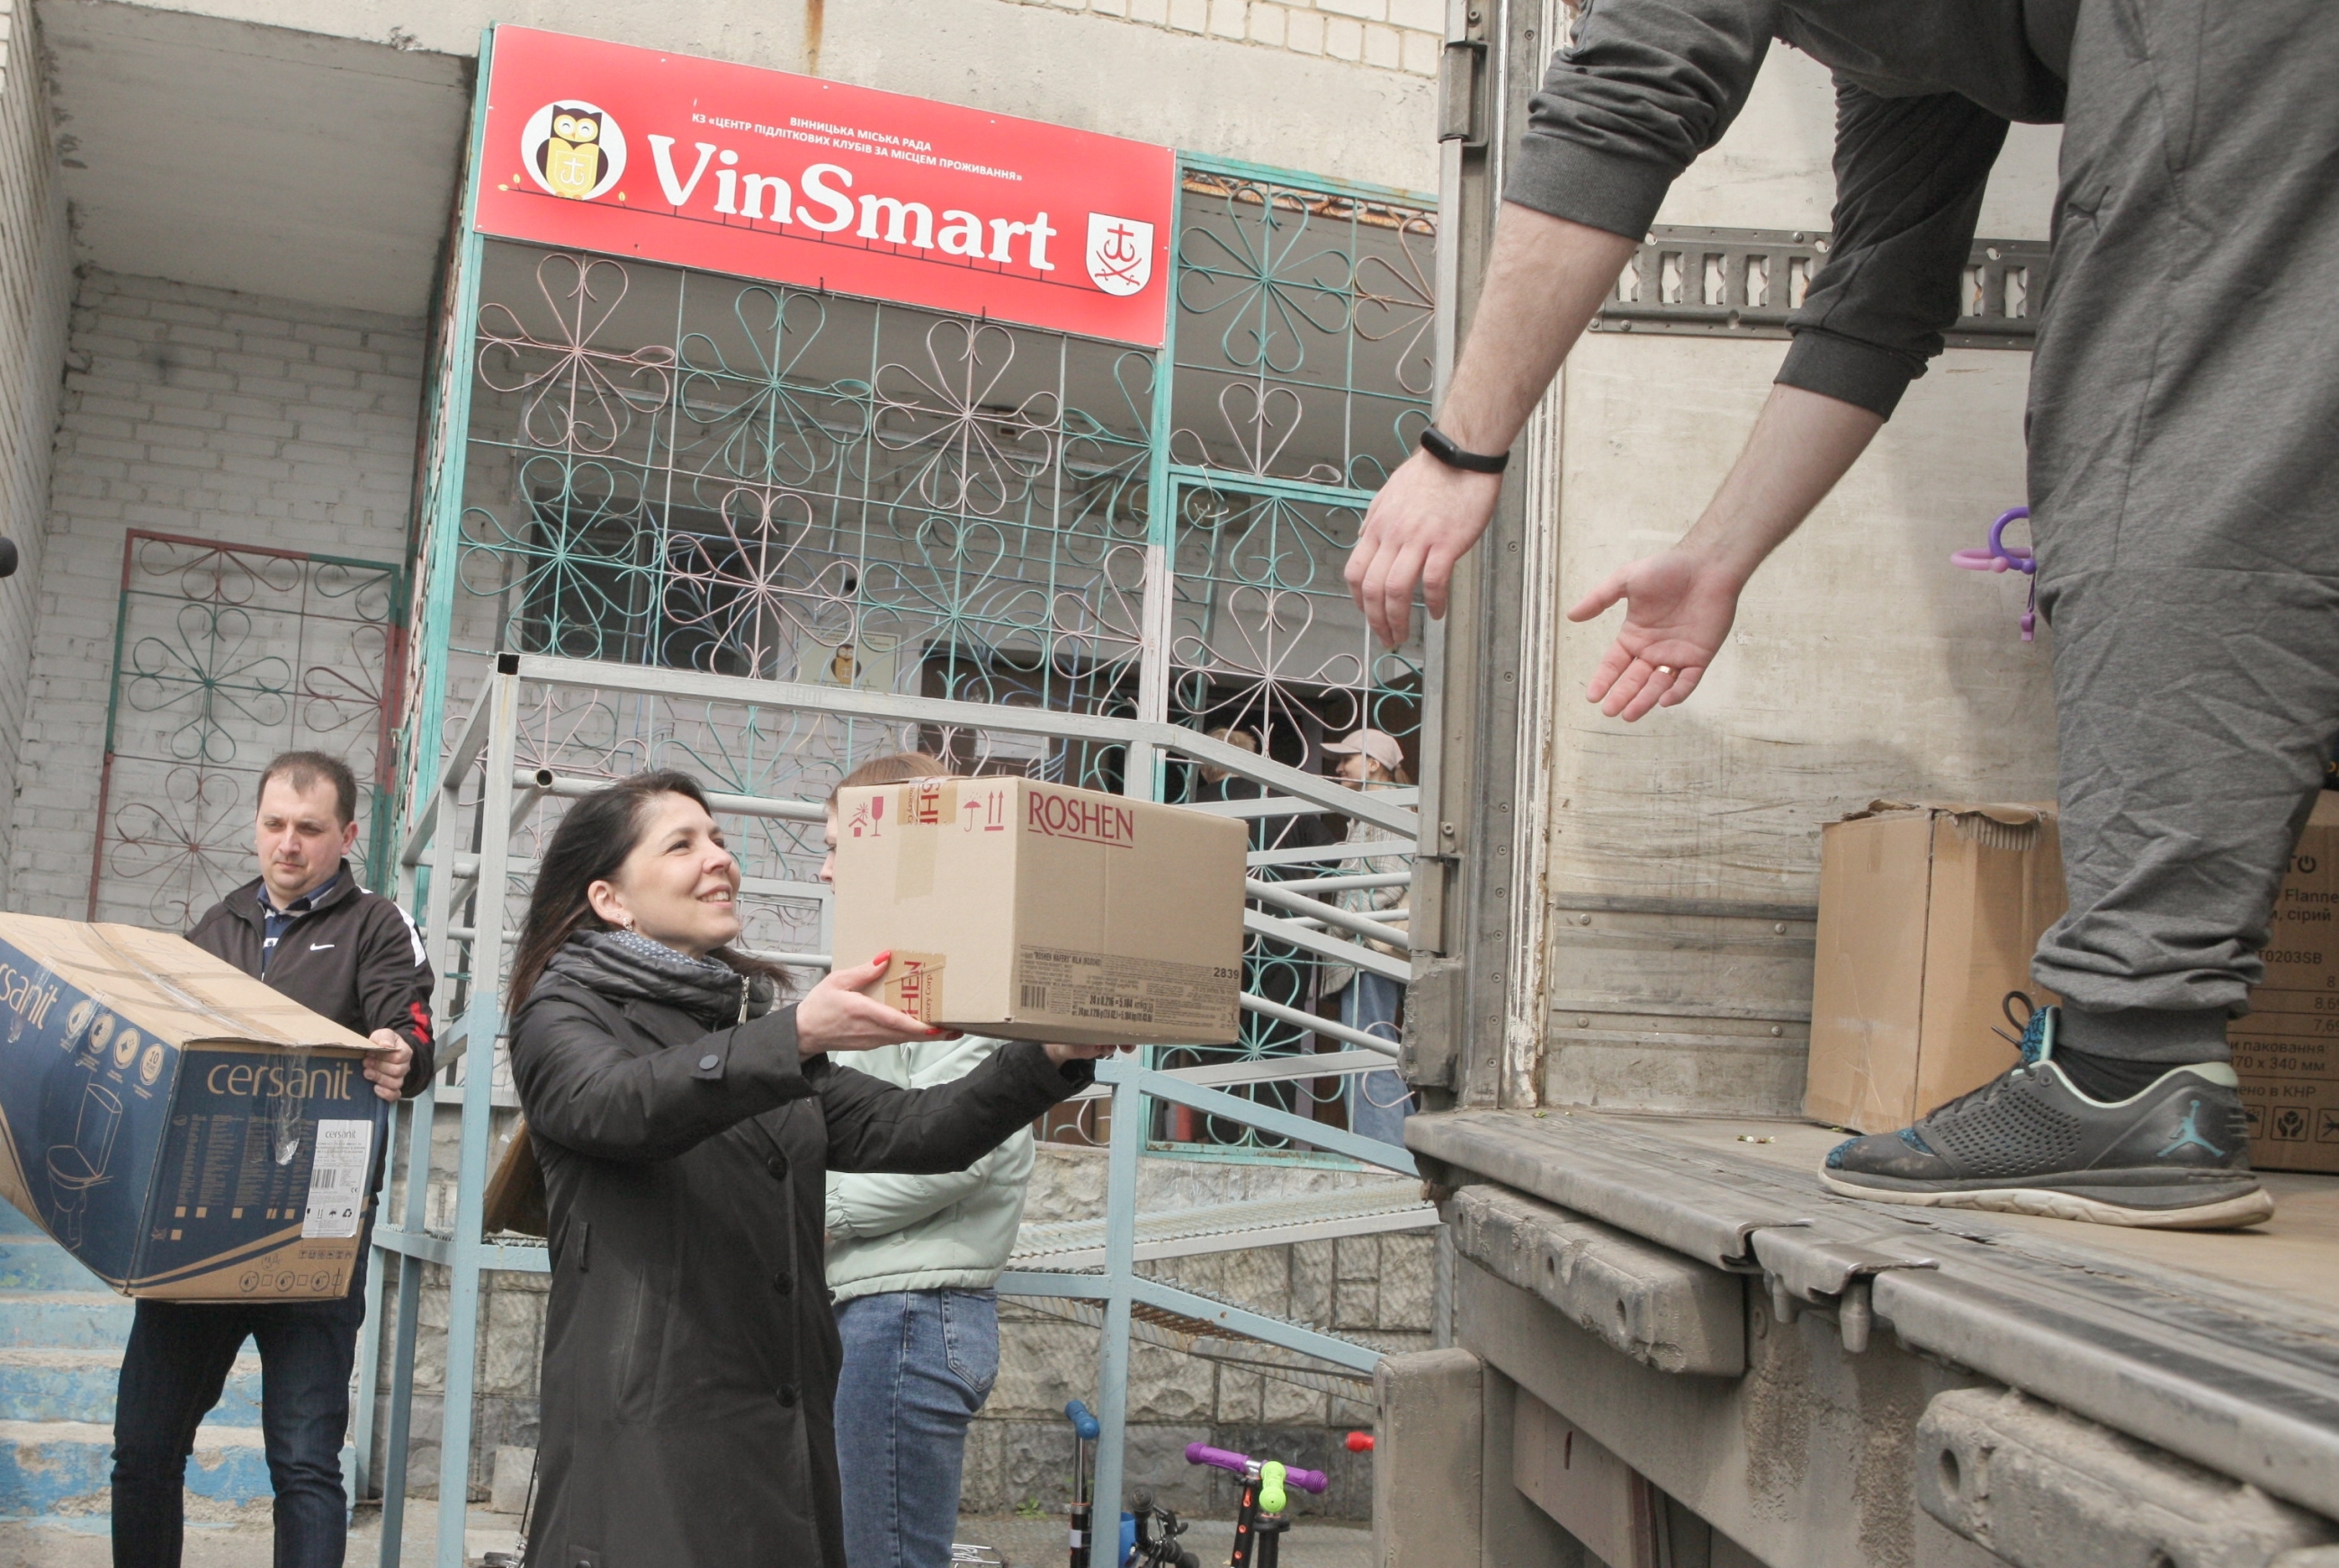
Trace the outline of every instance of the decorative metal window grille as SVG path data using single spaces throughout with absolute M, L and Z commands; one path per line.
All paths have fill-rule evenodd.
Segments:
M 410 801 L 433 776 L 445 727 L 498 651 L 534 653 L 1239 731 L 1273 759 L 1321 771 L 1324 741 L 1367 723 L 1415 745 L 1421 687 L 1419 649 L 1377 650 L 1340 575 L 1369 497 L 1426 423 L 1432 353 L 1434 222 L 1429 202 L 1245 165 L 1187 161 L 1176 236 L 1172 346 L 1162 354 L 902 306 L 501 242 L 473 242 L 466 318 L 449 318 L 434 419 L 442 449 L 460 441 L 460 468 L 434 469 L 417 602 L 424 656 L 409 697 L 429 742 L 406 759 Z M 568 775 L 681 766 L 720 791 L 815 800 L 869 754 L 920 745 L 968 772 L 1018 772 L 1110 791 L 1131 788 L 1120 746 L 659 698 L 546 695 L 523 719 L 523 763 Z M 824 952 L 817 826 L 764 820 L 742 825 L 749 946 Z M 1253 977 L 1304 1009 L 1315 1005 L 1317 961 L 1268 946 L 1252 954 Z M 1181 764 L 1133 781 L 1136 792 L 1179 802 L 1207 797 L 1212 783 Z M 1254 841 L 1331 846 L 1344 823 L 1265 818 Z M 1248 1014 L 1239 1057 L 1305 1048 L 1306 1032 Z M 538 814 L 515 847 L 524 863 L 558 813 Z
M 399 682 L 406 574 L 397 566 L 133 530 L 126 536 L 87 918 L 178 929 L 189 927 L 212 902 L 255 875 L 252 831 L 257 779 L 268 762 L 285 750 L 317 749 L 345 758 L 360 781 L 360 834 L 351 856 L 360 867 L 384 864 L 392 815 L 387 806 L 392 716 L 388 696 Z

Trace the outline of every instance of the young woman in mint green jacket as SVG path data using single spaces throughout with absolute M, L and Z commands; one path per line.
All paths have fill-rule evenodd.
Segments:
M 996 1377 L 1000 1356 L 995 1284 L 1014 1244 L 1034 1159 L 1034 1138 L 1027 1126 L 965 1170 L 933 1176 L 831 1175 L 826 1188 L 827 1274 L 844 1353 L 834 1412 L 848 1568 L 930 1568 L 948 1562 L 957 1516 L 965 1438 Z M 968 1075 L 1007 1042 L 962 1035 L 856 1053 L 850 1065 L 904 1089 L 947 1083 Z M 847 775 L 838 789 L 943 775 L 946 771 L 934 758 L 915 753 L 877 758 Z M 834 852 L 836 821 L 832 799 L 826 842 Z M 821 875 L 834 881 L 833 853 Z

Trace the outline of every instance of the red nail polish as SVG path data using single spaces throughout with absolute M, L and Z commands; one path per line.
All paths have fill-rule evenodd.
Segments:
M 873 964 L 882 968 L 889 963 L 893 955 L 891 950 L 887 950 L 876 955 L 872 961 Z

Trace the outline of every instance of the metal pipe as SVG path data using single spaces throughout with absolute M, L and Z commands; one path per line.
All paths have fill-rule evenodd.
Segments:
M 826 816 L 826 803 L 756 796 L 718 792 L 707 792 L 707 800 L 716 814 L 822 823 Z M 515 788 L 532 789 L 562 799 L 584 798 L 602 792 L 620 781 L 587 775 L 559 775 L 547 769 L 518 771 L 515 776 Z
M 1273 884 L 1288 892 L 1305 892 L 1326 890 L 1341 891 L 1358 891 L 1410 885 L 1414 879 L 1411 871 L 1396 873 L 1341 874 L 1316 878 L 1287 880 Z M 1385 916 L 1402 913 L 1402 911 L 1382 912 Z
M 1359 1031 L 1336 1021 L 1321 1018 L 1247 992 L 1240 997 L 1241 1006 L 1246 1010 L 1393 1058 L 1399 1053 L 1399 1043 Z
M 1279 884 L 1246 877 L 1246 890 L 1249 896 L 1364 937 L 1409 951 L 1410 935 L 1401 929 L 1305 895 L 1287 891 Z
M 1390 791 L 1359 792 L 1335 779 L 1286 765 L 1179 725 L 954 699 L 940 699 L 538 655 L 508 656 L 520 679 L 538 684 L 630 693 L 668 700 L 696 700 L 889 721 L 1124 745 L 1141 743 L 1255 782 L 1282 795 L 1312 803 L 1315 809 L 1364 820 L 1411 839 L 1418 833 L 1419 815 L 1390 799 Z

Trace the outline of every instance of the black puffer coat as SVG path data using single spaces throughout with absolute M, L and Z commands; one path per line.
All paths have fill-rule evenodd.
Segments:
M 1093 1076 L 1086 1061 L 1058 1070 L 1037 1044 L 1012 1044 L 967 1078 L 932 1090 L 903 1090 L 819 1057 L 800 1062 L 792 1006 L 714 1034 L 685 1012 L 655 1002 L 609 1000 L 561 975 L 543 979 L 514 1021 L 511 1063 L 548 1193 L 552 1275 L 542 1374 L 542 1427 L 529 1563 L 554 1568 L 844 1568 L 832 1408 L 841 1352 L 823 1277 L 823 1200 L 826 1169 L 937 1173 L 962 1169 Z

